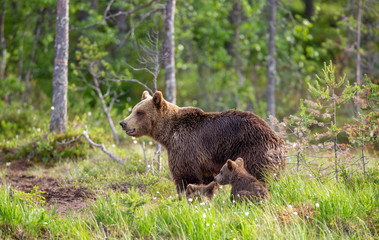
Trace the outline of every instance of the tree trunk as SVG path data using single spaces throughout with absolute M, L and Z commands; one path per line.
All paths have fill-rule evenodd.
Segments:
M 30 56 L 26 70 L 25 79 L 25 91 L 23 95 L 23 102 L 28 102 L 29 96 L 31 89 L 31 81 L 33 77 L 33 71 L 34 67 L 33 63 L 35 62 L 36 55 L 38 52 L 38 45 L 40 41 L 42 33 L 42 28 L 44 21 L 45 16 L 47 9 L 48 8 L 45 8 L 40 12 L 38 21 L 36 23 L 34 33 L 34 40 L 31 51 Z
M 233 39 L 231 43 L 230 50 L 231 55 L 234 59 L 233 63 L 236 74 L 238 78 L 238 84 L 234 85 L 235 98 L 236 108 L 240 108 L 240 105 L 238 89 L 239 85 L 240 87 L 245 85 L 245 80 L 243 75 L 241 72 L 241 59 L 239 55 L 239 43 L 240 27 L 242 20 L 242 4 L 240 0 L 233 0 L 233 5 L 231 10 L 229 14 L 229 20 L 232 27 L 234 31 L 233 32 Z
M 68 61 L 69 39 L 69 0 L 57 0 L 56 34 L 55 43 L 54 71 L 53 76 L 53 84 L 52 107 L 50 126 L 50 132 L 54 131 L 60 133 L 66 131 L 67 113 L 67 92 L 68 78 L 67 74 L 68 68 Z
M 311 20 L 312 15 L 313 17 L 314 11 L 314 7 L 313 0 L 303 0 L 304 6 L 304 16 L 309 20 Z
M 107 120 L 112 132 L 114 140 L 116 144 L 119 144 L 119 140 L 117 134 L 112 118 L 111 119 L 110 109 L 106 106 L 103 94 L 101 91 L 99 82 L 95 75 L 94 77 L 95 89 L 97 93 L 100 100 L 103 111 L 106 116 Z
M 7 0 L 4 0 L 2 6 L 0 18 L 0 46 L 1 52 L 0 71 L 0 80 L 1 80 L 5 79 L 6 59 L 7 52 L 6 45 L 6 41 L 4 33 L 5 12 L 7 1 Z
M 355 78 L 355 83 L 359 86 L 363 85 L 362 84 L 361 77 L 361 64 L 360 45 L 360 32 L 361 16 L 362 0 L 358 0 L 357 18 L 356 35 L 355 47 L 356 49 L 356 58 L 355 63 L 356 61 Z M 359 107 L 357 104 L 354 104 L 354 113 L 355 117 L 358 117 Z M 357 96 L 358 98 L 358 94 L 357 92 Z
M 268 81 L 267 90 L 268 114 L 274 116 L 275 116 L 275 81 L 276 74 L 275 51 L 275 43 L 274 39 L 275 35 L 275 30 L 276 8 L 277 4 L 276 0 L 268 0 L 269 2 L 269 42 L 268 71 Z
M 164 23 L 165 31 L 164 54 L 165 76 L 165 82 L 166 90 L 165 88 L 166 95 L 166 99 L 170 102 L 176 104 L 176 89 L 175 66 L 175 54 L 174 31 L 174 20 L 176 0 L 167 0 L 165 10 L 165 19 Z

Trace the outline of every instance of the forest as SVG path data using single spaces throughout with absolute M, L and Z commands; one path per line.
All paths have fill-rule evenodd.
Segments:
M 229 0 L 109 0 L 105 1 L 85 0 L 0 0 L 0 239 L 291 239 L 375 239 L 379 238 L 379 29 L 379 4 L 373 0 Z M 166 101 L 181 107 L 196 107 L 208 112 L 236 110 L 254 113 L 266 122 L 284 142 L 286 150 L 286 166 L 281 173 L 267 176 L 271 200 L 259 203 L 229 201 L 231 185 L 219 186 L 212 201 L 201 199 L 193 201 L 185 196 L 180 201 L 169 166 L 167 149 L 150 137 L 129 137 L 119 123 L 131 114 L 145 90 L 152 96 L 159 90 Z

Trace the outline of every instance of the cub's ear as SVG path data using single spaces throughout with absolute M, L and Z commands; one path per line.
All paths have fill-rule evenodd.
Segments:
M 236 159 L 235 162 L 238 166 L 243 167 L 244 166 L 244 162 L 242 158 L 240 157 Z
M 212 192 L 216 189 L 218 188 L 218 183 L 214 181 L 212 182 L 211 183 L 207 185 L 207 190 L 206 188 L 207 192 Z
M 148 91 L 144 91 L 142 94 L 141 100 L 143 100 L 150 97 L 151 99 L 151 96 Z
M 155 106 L 159 109 L 163 108 L 164 110 L 167 106 L 167 105 L 166 101 L 163 98 L 162 93 L 160 91 L 156 91 L 158 92 L 155 92 L 152 98 L 152 100 Z
M 189 184 L 186 189 L 187 194 L 188 193 L 191 193 L 195 191 L 194 186 L 191 184 Z
M 229 159 L 227 161 L 227 166 L 229 170 L 233 170 L 236 166 L 236 163 Z

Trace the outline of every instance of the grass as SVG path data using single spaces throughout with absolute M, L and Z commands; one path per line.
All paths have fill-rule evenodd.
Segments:
M 71 212 L 65 215 L 60 215 L 44 204 L 33 200 L 38 197 L 12 190 L 6 183 L 0 187 L 0 239 L 14 238 L 83 239 L 101 239 L 105 237 L 113 239 L 295 239 L 378 239 L 379 219 L 379 173 L 377 165 L 373 164 L 366 179 L 359 174 L 351 175 L 349 181 L 342 181 L 337 185 L 334 180 L 323 182 L 317 179 L 291 173 L 284 174 L 280 179 L 270 181 L 272 198 L 270 202 L 254 205 L 244 203 L 235 205 L 229 201 L 230 186 L 218 190 L 212 204 L 192 203 L 185 201 L 178 201 L 174 186 L 166 170 L 159 175 L 145 174 L 146 168 L 141 160 L 141 154 L 138 149 L 130 149 L 128 163 L 124 166 L 118 165 L 96 150 L 94 155 L 81 160 L 59 162 L 51 168 L 36 167 L 29 170 L 28 174 L 42 175 L 47 172 L 51 176 L 88 187 L 96 193 L 96 198 L 89 207 L 80 212 Z M 153 155 L 153 149 L 149 149 L 148 156 Z M 166 161 L 163 168 L 167 169 Z

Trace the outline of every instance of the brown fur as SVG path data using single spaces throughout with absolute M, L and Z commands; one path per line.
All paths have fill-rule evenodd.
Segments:
M 214 177 L 225 163 L 227 159 L 235 159 L 241 156 L 245 161 L 245 167 L 247 171 L 258 179 L 263 181 L 265 172 L 278 172 L 279 168 L 285 166 L 284 149 L 284 142 L 274 132 L 267 123 L 253 113 L 232 110 L 218 113 L 207 113 L 198 108 L 186 107 L 181 108 L 164 100 L 160 91 L 156 92 L 152 97 L 145 91 L 142 96 L 142 100 L 133 109 L 131 114 L 120 123 L 128 135 L 137 137 L 145 135 L 150 137 L 162 144 L 167 150 L 169 167 L 176 185 L 179 196 L 188 184 L 207 184 L 213 181 Z
M 255 202 L 262 200 L 268 200 L 271 198 L 269 193 L 265 187 L 253 176 L 247 172 L 243 165 L 243 159 L 238 157 L 235 162 L 229 159 L 221 169 L 220 173 L 215 177 L 216 182 L 222 185 L 231 184 L 232 188 L 231 191 L 231 201 L 236 200 L 242 200 L 246 199 Z
M 202 200 L 204 196 L 205 197 L 211 202 L 214 196 L 214 194 L 218 187 L 218 184 L 214 181 L 207 185 L 199 184 L 201 185 L 190 184 L 187 186 L 186 191 L 186 195 L 187 199 L 198 200 Z

